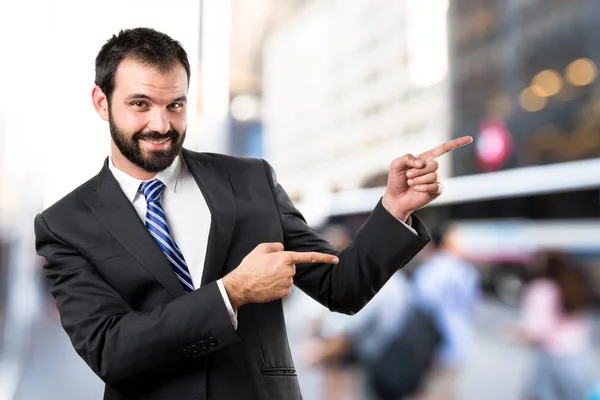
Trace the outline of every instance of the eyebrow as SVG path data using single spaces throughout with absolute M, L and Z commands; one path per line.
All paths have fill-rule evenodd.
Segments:
M 136 100 L 137 99 L 143 99 L 148 100 L 152 102 L 154 102 L 154 101 L 151 97 L 144 94 L 138 93 L 127 96 L 124 101 Z M 171 103 L 178 102 L 187 102 L 187 96 L 183 95 L 178 97 L 174 99 Z

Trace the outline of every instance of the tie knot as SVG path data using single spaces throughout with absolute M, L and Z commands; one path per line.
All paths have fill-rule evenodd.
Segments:
M 162 192 L 165 186 L 159 179 L 154 179 L 140 184 L 139 192 L 144 195 L 145 199 L 146 199 L 147 203 L 160 201 L 159 200 Z

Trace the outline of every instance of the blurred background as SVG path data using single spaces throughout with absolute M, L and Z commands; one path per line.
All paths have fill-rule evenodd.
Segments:
M 0 354 L 0 400 L 101 399 L 102 385 L 71 347 L 60 325 L 33 245 L 33 216 L 97 173 L 109 151 L 109 128 L 97 117 L 90 102 L 94 78 L 94 57 L 104 42 L 120 29 L 147 25 L 179 39 L 188 52 L 192 68 L 187 149 L 266 158 L 276 169 L 278 178 L 309 223 L 325 235 L 335 226 L 351 237 L 359 229 L 382 194 L 391 160 L 408 152 L 416 154 L 452 138 L 471 134 L 475 143 L 438 160 L 445 188 L 443 196 L 416 214 L 430 227 L 453 225 L 453 253 L 476 271 L 482 295 L 475 303 L 468 356 L 456 381 L 456 399 L 520 399 L 536 361 L 536 346 L 506 338 L 505 329 L 524 319 L 524 294 L 538 271 L 531 271 L 532 257 L 544 250 L 559 250 L 570 258 L 590 288 L 591 354 L 600 360 L 598 327 L 600 298 L 600 50 L 600 5 L 594 0 L 214 0 L 165 3 L 157 0 L 138 2 L 108 0 L 93 7 L 75 0 L 0 1 Z M 291 344 L 305 400 L 362 398 L 348 388 L 353 380 L 333 378 L 325 366 L 307 358 L 306 337 L 327 335 L 307 332 L 307 317 L 325 326 L 329 317 L 300 291 L 285 299 Z M 409 286 L 424 260 L 417 257 L 405 272 Z M 336 335 L 345 330 L 347 320 L 330 322 Z

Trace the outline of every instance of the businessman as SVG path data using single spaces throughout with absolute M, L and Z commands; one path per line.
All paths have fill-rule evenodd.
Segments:
M 276 180 L 275 173 L 266 161 L 192 152 L 183 148 L 186 131 L 186 106 L 190 69 L 186 53 L 178 42 L 153 29 L 139 28 L 121 31 L 106 42 L 97 55 L 95 84 L 91 96 L 98 115 L 109 123 L 112 150 L 99 173 L 35 218 L 36 250 L 46 261 L 44 269 L 59 311 L 61 322 L 76 351 L 105 383 L 104 399 L 176 399 L 180 400 L 277 399 L 302 399 L 287 339 L 281 299 L 290 293 L 292 283 L 332 311 L 351 314 L 360 310 L 396 271 L 424 247 L 430 238 L 414 212 L 441 194 L 442 186 L 438 181 L 436 157 L 472 141 L 470 137 L 455 139 L 417 157 L 408 154 L 392 161 L 387 188 L 366 223 L 347 248 L 340 253 L 309 227 Z

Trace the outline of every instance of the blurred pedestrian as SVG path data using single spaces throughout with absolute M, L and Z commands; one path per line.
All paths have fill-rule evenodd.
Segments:
M 339 320 L 335 331 L 331 331 L 319 341 L 314 341 L 307 350 L 306 358 L 312 363 L 325 366 L 325 371 L 336 369 L 345 373 L 344 380 L 330 378 L 325 390 L 323 399 L 357 399 L 380 400 L 381 398 L 371 385 L 369 370 L 381 357 L 382 353 L 388 349 L 387 344 L 401 331 L 410 305 L 411 293 L 410 283 L 400 269 L 383 287 L 368 305 L 351 318 L 344 320 Z M 337 386 L 331 383 L 337 382 Z
M 478 272 L 474 266 L 464 259 L 460 250 L 456 226 L 446 225 L 433 230 L 431 236 L 431 241 L 417 258 L 424 261 L 416 270 L 414 276 L 415 294 L 420 305 L 433 314 L 442 337 L 435 364 L 424 381 L 418 397 L 422 399 L 438 399 L 451 400 L 457 398 L 457 385 L 460 374 L 466 364 L 471 346 L 474 341 L 474 310 L 480 298 L 480 281 Z
M 591 301 L 590 290 L 582 270 L 571 257 L 560 251 L 550 250 L 541 252 L 533 258 L 531 270 L 535 276 L 524 291 L 521 320 L 512 331 L 512 337 L 520 340 L 534 347 L 536 351 L 534 366 L 525 391 L 525 400 L 575 400 L 584 399 L 597 381 L 598 373 L 594 352 L 591 343 L 592 323 L 590 313 Z

